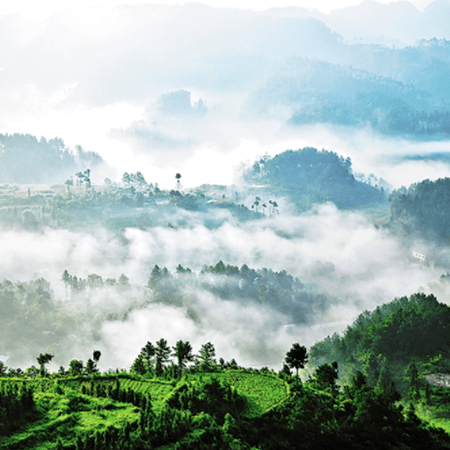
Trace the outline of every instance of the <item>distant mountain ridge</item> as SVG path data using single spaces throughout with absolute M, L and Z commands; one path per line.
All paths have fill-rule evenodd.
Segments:
M 435 0 L 421 11 L 410 2 L 404 1 L 398 1 L 384 4 L 371 0 L 365 0 L 358 5 L 335 9 L 329 14 L 324 14 L 316 10 L 310 11 L 300 7 L 278 8 L 271 8 L 265 12 L 268 16 L 281 18 L 286 17 L 312 17 L 322 22 L 328 27 L 342 36 L 348 43 L 369 43 L 400 46 L 411 45 L 421 39 L 450 39 L 450 30 L 448 26 L 450 22 L 450 2 L 446 0 Z

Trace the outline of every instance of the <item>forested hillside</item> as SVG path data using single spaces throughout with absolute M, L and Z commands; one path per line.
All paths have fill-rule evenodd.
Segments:
M 359 371 L 363 372 L 367 377 L 368 384 L 373 387 L 377 385 L 387 386 L 392 382 L 404 396 L 415 382 L 411 377 L 417 377 L 417 371 L 430 370 L 434 372 L 447 372 L 450 368 L 450 344 L 447 338 L 450 327 L 450 308 L 445 304 L 439 303 L 434 296 L 419 293 L 411 296 L 399 298 L 378 307 L 373 312 L 363 311 L 351 326 L 350 325 L 342 336 L 335 334 L 317 343 L 311 349 L 310 358 L 316 365 L 328 361 L 338 361 L 341 371 L 349 376 Z
M 411 185 L 408 189 L 404 188 L 399 189 L 392 192 L 389 198 L 391 209 L 391 226 L 395 229 L 409 235 L 426 238 L 447 243 L 450 236 L 450 214 L 449 210 L 450 200 L 450 178 L 442 178 L 434 181 L 427 180 Z
M 288 150 L 271 158 L 265 157 L 255 162 L 250 170 L 246 174 L 246 179 L 255 183 L 267 183 L 279 194 L 287 195 L 300 209 L 308 209 L 311 205 L 331 201 L 341 208 L 356 208 L 381 203 L 386 199 L 382 185 L 378 188 L 355 179 L 352 171 L 350 158 L 345 158 L 333 152 L 307 147 L 296 151 Z
M 448 401 L 448 391 L 450 367 L 450 349 L 447 336 L 450 328 L 450 307 L 437 301 L 434 296 L 418 293 L 408 297 L 398 298 L 377 308 L 373 311 L 364 311 L 342 335 L 336 333 L 313 345 L 310 350 L 310 361 L 316 365 L 337 361 L 342 383 L 346 383 L 355 377 L 363 377 L 367 386 L 376 390 L 393 389 L 399 392 L 402 404 L 409 404 L 410 410 L 431 423 L 450 432 Z
M 252 269 L 245 265 L 241 267 L 226 265 L 221 261 L 213 266 L 204 266 L 199 274 L 179 265 L 173 274 L 166 268 L 153 267 L 150 271 L 147 286 L 132 285 L 126 275 L 122 274 L 116 278 L 104 278 L 98 274 L 89 274 L 85 279 L 64 270 L 60 283 L 65 285 L 65 298 L 57 298 L 49 282 L 43 279 L 13 283 L 7 279 L 0 283 L 0 354 L 8 355 L 12 364 L 31 358 L 41 348 L 55 349 L 59 363 L 63 364 L 69 354 L 84 343 L 92 341 L 101 342 L 99 331 L 102 327 L 120 320 L 124 321 L 130 315 L 152 305 L 169 307 L 168 311 L 177 311 L 201 328 L 204 311 L 203 297 L 210 294 L 225 307 L 229 304 L 244 307 L 258 306 L 271 312 L 273 320 L 271 327 L 275 329 L 290 324 L 307 324 L 314 323 L 327 312 L 331 305 L 331 299 L 315 285 L 303 283 L 286 272 L 277 272 L 267 269 Z
M 428 93 L 423 90 L 423 84 L 404 84 L 396 79 L 381 77 L 375 74 L 348 66 L 343 66 L 310 59 L 297 58 L 289 60 L 277 69 L 276 73 L 267 81 L 266 85 L 250 95 L 245 108 L 248 112 L 279 117 L 283 112 L 291 115 L 289 123 L 296 126 L 308 124 L 323 123 L 362 127 L 370 125 L 372 129 L 386 135 L 409 135 L 417 137 L 437 137 L 450 134 L 450 111 L 434 104 Z
M 129 371 L 118 369 L 101 374 L 96 366 L 102 354 L 96 350 L 86 362 L 72 359 L 67 370 L 62 366 L 53 374 L 46 367 L 53 358 L 52 353 L 39 354 L 36 359 L 39 365 L 20 372 L 0 364 L 0 446 L 5 449 L 127 449 L 310 449 L 324 448 L 371 449 L 437 449 L 450 448 L 450 436 L 441 429 L 429 426 L 429 422 L 448 430 L 447 393 L 426 378 L 426 373 L 443 369 L 442 356 L 427 362 L 421 348 L 401 354 L 405 358 L 416 355 L 417 359 L 409 365 L 405 373 L 409 388 L 401 395 L 386 374 L 387 364 L 382 367 L 375 386 L 371 364 L 340 379 L 340 362 L 322 363 L 339 354 L 327 343 L 316 344 L 309 355 L 305 347 L 295 342 L 287 353 L 282 369 L 277 373 L 267 368 L 259 370 L 239 367 L 235 361 L 217 360 L 214 345 L 208 341 L 195 355 L 189 341 L 178 341 L 172 348 L 163 337 L 156 344 L 146 343 Z M 433 324 L 428 309 L 434 307 L 433 299 L 418 295 L 408 301 L 412 308 L 407 309 L 408 299 L 397 300 L 377 310 L 376 316 L 385 316 L 391 311 L 399 311 L 399 304 L 403 305 L 406 314 L 414 309 L 417 316 L 427 324 L 422 328 L 421 321 L 413 323 L 416 332 L 430 334 Z M 373 320 L 369 332 L 373 339 L 389 345 L 399 338 L 402 349 L 411 331 L 401 331 L 397 337 L 385 333 L 380 321 Z M 361 317 L 341 341 L 354 358 L 360 358 L 355 347 L 361 343 L 355 335 L 350 339 L 350 331 L 358 329 L 360 339 L 368 329 L 361 327 Z M 308 359 L 315 363 L 315 369 L 309 364 L 309 376 L 302 381 L 291 369 L 303 369 Z
M 0 134 L 0 183 L 42 184 L 47 183 L 60 183 L 77 171 L 83 171 L 89 168 L 94 169 L 102 164 L 103 160 L 96 152 L 86 151 L 79 147 L 72 149 L 67 148 L 62 140 L 58 138 L 47 140 L 43 137 L 39 140 L 34 136 L 27 134 Z

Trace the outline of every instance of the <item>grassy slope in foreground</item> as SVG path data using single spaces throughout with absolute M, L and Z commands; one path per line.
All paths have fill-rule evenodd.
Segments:
M 76 446 L 76 435 L 92 435 L 97 432 L 112 428 L 121 429 L 127 424 L 136 423 L 140 417 L 140 409 L 127 401 L 117 401 L 110 398 L 94 397 L 93 388 L 97 393 L 99 385 L 112 388 L 118 378 L 121 390 L 136 392 L 151 399 L 153 410 L 158 415 L 172 394 L 182 382 L 168 381 L 157 379 L 139 380 L 128 377 L 114 376 L 91 379 L 85 378 L 65 378 L 28 380 L 5 378 L 0 383 L 26 383 L 33 387 L 37 414 L 37 420 L 25 425 L 9 436 L 0 437 L 0 448 L 9 449 L 55 449 Z M 235 370 L 230 370 L 225 372 L 211 373 L 201 373 L 185 376 L 190 381 L 200 384 L 213 378 L 233 386 L 246 400 L 246 407 L 242 415 L 256 418 L 288 397 L 289 391 L 287 384 L 272 374 L 265 374 Z

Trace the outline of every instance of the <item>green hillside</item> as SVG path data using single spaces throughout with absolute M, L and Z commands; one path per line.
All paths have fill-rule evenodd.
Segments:
M 425 419 L 441 427 L 442 419 L 429 416 L 431 409 L 422 407 L 417 396 L 417 415 L 412 412 L 412 406 L 403 407 L 397 392 L 393 388 L 375 389 L 369 387 L 361 373 L 342 388 L 337 385 L 337 366 L 324 364 L 317 369 L 314 376 L 302 384 L 298 378 L 290 374 L 286 365 L 280 375 L 264 370 L 241 369 L 186 373 L 180 378 L 167 380 L 160 378 L 148 379 L 126 373 L 73 377 L 54 374 L 31 379 L 3 377 L 0 381 L 0 448 L 5 449 L 204 449 L 249 449 L 384 448 L 435 449 L 450 448 L 450 436 L 426 424 Z M 432 387 L 427 394 L 438 410 L 442 411 L 445 395 Z
M 33 406 L 29 408 L 29 415 L 16 426 L 4 426 L 0 438 L 0 447 L 7 449 L 29 448 L 37 449 L 84 448 L 82 442 L 91 442 L 94 447 L 107 444 L 96 442 L 108 435 L 124 438 L 128 432 L 135 430 L 148 414 L 161 418 L 172 411 L 172 407 L 180 399 L 187 386 L 195 386 L 199 392 L 207 385 L 231 388 L 237 397 L 231 403 L 235 403 L 238 398 L 242 406 L 238 413 L 245 417 L 258 417 L 287 398 L 289 391 L 288 385 L 281 379 L 270 373 L 249 372 L 237 370 L 231 370 L 215 373 L 200 373 L 184 376 L 181 380 L 143 379 L 135 379 L 126 374 L 114 376 L 37 378 L 33 379 L 7 378 L 0 379 L 0 391 L 3 395 L 0 412 L 5 413 L 2 418 L 10 417 L 14 408 L 10 408 L 5 400 L 12 391 L 18 395 L 25 388 L 33 391 Z M 214 405 L 214 409 L 220 409 L 218 405 Z M 178 409 L 183 408 L 178 404 Z
M 128 371 L 118 370 L 100 374 L 96 365 L 101 355 L 97 350 L 87 362 L 72 359 L 67 372 L 62 366 L 57 373 L 49 373 L 45 366 L 54 357 L 47 353 L 37 356 L 39 368 L 32 366 L 23 372 L 0 365 L 0 449 L 113 450 L 188 449 L 276 450 L 281 449 L 440 449 L 450 448 L 450 349 L 447 338 L 450 327 L 450 307 L 437 301 L 435 296 L 420 294 L 396 299 L 370 312 L 365 310 L 342 336 L 336 334 L 317 343 L 309 350 L 297 343 L 293 344 L 279 373 L 266 368 L 260 370 L 239 367 L 234 360 L 216 362 L 214 346 L 208 341 L 195 356 L 189 342 L 179 341 L 171 348 L 164 338 L 154 344 L 147 342 Z M 301 377 L 296 373 L 306 368 Z

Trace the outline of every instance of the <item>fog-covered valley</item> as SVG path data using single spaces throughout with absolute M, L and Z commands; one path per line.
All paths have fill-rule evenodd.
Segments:
M 450 11 L 450 2 L 437 1 L 420 11 L 411 4 L 396 5 L 411 14 L 403 15 L 390 6 L 365 2 L 356 8 L 324 13 L 298 8 L 259 11 L 217 8 L 198 4 L 121 6 L 116 8 L 76 8 L 42 18 L 19 15 L 1 17 L 0 154 L 0 279 L 1 323 L 0 354 L 9 366 L 30 366 L 41 351 L 54 353 L 53 365 L 66 365 L 72 358 L 87 359 L 94 348 L 102 351 L 101 369 L 130 366 L 145 342 L 189 340 L 195 349 L 207 341 L 214 342 L 219 355 L 243 365 L 280 368 L 283 356 L 293 341 L 310 346 L 327 335 L 344 330 L 362 311 L 418 291 L 435 292 L 441 302 L 450 303 L 445 274 L 450 271 L 448 237 L 444 218 L 446 185 L 431 184 L 428 201 L 437 216 L 428 213 L 411 184 L 448 177 L 450 158 L 450 91 L 447 84 L 450 68 L 448 29 L 440 24 Z M 376 17 L 362 35 L 360 17 L 376 7 L 400 26 L 395 30 Z

